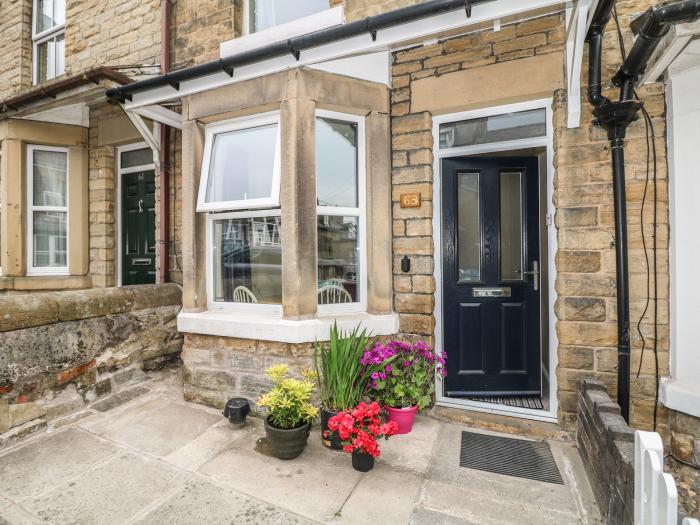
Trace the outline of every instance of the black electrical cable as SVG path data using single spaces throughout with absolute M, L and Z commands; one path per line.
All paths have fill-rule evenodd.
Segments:
M 658 289 L 657 248 L 658 201 L 657 192 L 657 156 L 654 125 L 649 113 L 642 102 L 641 110 L 644 118 L 647 150 L 645 183 L 640 214 L 640 223 L 642 242 L 646 265 L 646 301 L 644 309 L 637 323 L 637 331 L 642 343 L 640 359 L 636 377 L 639 378 L 646 346 L 646 340 L 641 329 L 641 325 L 647 314 L 651 301 L 651 274 L 649 266 L 649 258 L 644 227 L 644 216 L 648 191 L 650 175 L 650 155 L 653 159 L 653 191 L 654 195 L 653 206 L 653 245 L 652 243 L 654 286 L 653 350 L 655 363 L 655 393 L 653 419 L 653 429 L 656 430 L 657 424 L 659 397 L 659 371 L 658 348 Z M 623 35 L 615 5 L 613 6 L 612 15 L 616 26 L 619 45 L 623 64 L 626 59 L 626 52 Z M 635 89 L 634 95 L 636 99 L 641 101 Z

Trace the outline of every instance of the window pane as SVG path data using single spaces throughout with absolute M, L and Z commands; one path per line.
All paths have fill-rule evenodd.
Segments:
M 322 118 L 316 118 L 317 179 L 317 201 L 319 206 L 358 207 L 357 171 L 357 124 Z
M 318 216 L 318 304 L 333 304 L 358 302 L 360 298 L 358 283 L 359 267 L 359 250 L 358 217 L 328 216 Z
M 250 7 L 251 32 L 259 31 L 265 29 L 310 15 L 324 10 L 330 8 L 329 0 L 298 0 L 294 1 L 286 0 L 250 0 Z
M 121 168 L 125 169 L 139 166 L 150 165 L 154 163 L 153 152 L 149 147 L 141 149 L 123 152 L 121 155 Z
M 66 232 L 67 214 L 64 212 L 53 212 L 35 211 L 33 214 L 33 267 L 65 267 L 67 264 L 66 252 L 67 248 L 67 236 Z
M 500 177 L 500 224 L 501 230 L 500 234 L 501 250 L 501 280 L 522 280 L 522 214 L 521 191 L 521 172 L 501 172 Z
M 214 221 L 214 302 L 224 302 L 271 304 L 281 304 L 282 292 L 280 217 L 256 217 L 254 218 L 226 219 Z
M 65 35 L 61 34 L 56 37 L 55 42 L 55 62 L 54 77 L 56 77 L 64 74 L 65 70 Z
M 238 201 L 271 197 L 272 183 L 277 145 L 277 124 L 264 126 L 218 134 L 214 136 L 206 197 L 206 202 Z
M 546 113 L 545 109 L 532 110 L 443 124 L 440 127 L 440 148 L 448 148 L 481 144 L 545 136 L 546 132 Z
M 58 206 L 62 207 L 66 206 L 67 197 L 66 192 L 67 172 L 67 155 L 65 152 L 33 150 L 33 200 L 34 206 Z
M 468 282 L 478 282 L 481 278 L 480 272 L 481 246 L 479 173 L 458 173 L 458 250 L 459 272 L 458 279 L 459 283 Z
M 49 65 L 49 60 L 48 56 L 49 52 L 49 45 L 53 41 L 47 41 L 37 45 L 37 54 L 36 58 L 37 64 L 37 82 L 40 83 L 45 81 L 50 78 L 48 69 Z
M 36 27 L 36 33 L 40 33 L 53 27 L 64 23 L 65 19 L 65 0 L 37 0 Z

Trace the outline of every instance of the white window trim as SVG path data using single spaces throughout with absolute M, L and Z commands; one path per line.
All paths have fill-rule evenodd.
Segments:
M 146 142 L 139 142 L 131 144 L 117 147 L 117 192 L 116 196 L 117 208 L 117 212 L 116 217 L 117 223 L 116 227 L 117 231 L 117 278 L 116 280 L 118 288 L 122 286 L 122 239 L 123 235 L 122 222 L 122 175 L 141 171 L 156 170 L 155 159 L 153 163 L 129 168 L 122 168 L 121 163 L 121 157 L 122 153 L 141 149 L 148 149 L 150 148 Z
M 69 199 L 70 191 L 70 170 L 68 148 L 34 145 L 27 145 L 26 156 L 27 168 L 26 172 L 27 198 L 27 232 L 26 239 L 27 261 L 27 268 L 26 275 L 31 276 L 69 275 L 70 245 L 69 213 L 70 205 Z M 33 227 L 33 211 L 65 212 L 66 216 L 66 265 L 59 267 L 34 267 L 33 262 L 33 246 L 34 242 Z M 66 206 L 35 206 L 33 202 L 33 160 L 35 151 L 42 151 L 63 152 L 66 156 Z
M 33 0 L 32 11 L 32 72 L 33 84 L 39 84 L 39 76 L 38 46 L 41 44 L 59 36 L 64 35 L 64 50 L 65 48 L 65 22 L 54 26 L 37 34 L 37 0 Z M 48 62 L 47 80 L 53 79 L 59 76 L 55 70 L 56 59 L 55 54 L 55 46 L 54 49 L 54 55 L 47 58 Z M 66 17 L 66 13 L 64 11 L 64 21 Z
M 209 311 L 223 311 L 235 313 L 252 313 L 272 315 L 281 317 L 283 312 L 282 305 L 226 302 L 214 301 L 214 256 L 216 245 L 214 241 L 214 228 L 213 223 L 218 220 L 241 218 L 270 217 L 281 216 L 281 209 L 276 208 L 262 210 L 230 212 L 226 213 L 208 213 L 206 223 L 206 273 L 207 305 Z M 284 242 L 282 238 L 282 248 L 284 251 Z
M 358 216 L 359 254 L 358 290 L 360 295 L 360 302 L 331 305 L 317 305 L 318 316 L 329 316 L 337 314 L 367 312 L 367 292 L 368 288 L 367 275 L 367 238 L 366 215 L 366 145 L 365 118 L 360 116 L 319 109 L 316 113 L 316 118 L 326 118 L 353 123 L 357 125 L 358 142 L 357 149 L 357 174 L 358 208 L 326 206 L 317 206 L 315 215 L 338 216 Z M 318 252 L 315 256 L 318 266 Z
M 277 111 L 248 117 L 244 117 L 213 124 L 207 126 L 205 132 L 205 143 L 197 205 L 197 212 L 208 212 L 279 207 L 280 182 L 281 178 L 281 131 L 280 112 Z M 277 127 L 276 146 L 270 197 L 264 198 L 206 203 L 206 197 L 214 139 L 214 135 L 259 127 L 276 123 Z
M 251 0 L 243 0 L 243 7 L 244 18 L 243 25 L 243 35 L 249 35 L 275 29 L 283 26 L 288 29 L 293 34 L 303 35 L 326 27 L 317 27 L 318 24 L 313 23 L 320 19 L 310 17 L 315 17 L 319 14 L 334 8 L 329 4 L 328 8 L 322 11 L 310 15 L 284 23 L 279 24 L 257 31 L 251 32 L 251 20 L 252 16 L 251 9 Z M 304 21 L 299 24 L 298 20 Z M 323 26 L 323 22 L 321 22 L 320 26 Z

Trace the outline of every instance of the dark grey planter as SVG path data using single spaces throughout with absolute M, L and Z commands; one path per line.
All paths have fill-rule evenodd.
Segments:
M 311 427 L 311 423 L 307 423 L 303 426 L 292 429 L 280 429 L 273 426 L 269 423 L 269 417 L 265 421 L 265 429 L 269 447 L 272 454 L 277 458 L 286 460 L 298 457 L 303 451 L 306 446 Z
M 337 432 L 333 432 L 327 437 L 323 436 L 328 429 L 328 423 L 331 418 L 338 414 L 336 411 L 328 410 L 321 406 L 321 429 L 322 441 L 325 446 L 334 450 L 342 450 L 342 443 Z

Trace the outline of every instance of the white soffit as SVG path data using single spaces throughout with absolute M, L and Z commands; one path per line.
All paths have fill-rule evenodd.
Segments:
M 75 125 L 85 127 L 89 127 L 89 109 L 87 105 L 83 103 L 73 104 L 49 109 L 30 114 L 25 116 L 17 117 L 22 119 L 42 122 Z
M 309 68 L 336 74 L 379 83 L 391 86 L 390 60 L 391 60 L 389 51 L 381 51 L 373 53 L 366 54 L 310 65 Z
M 497 0 L 473 6 L 471 18 L 467 18 L 466 10 L 462 9 L 416 20 L 399 25 L 379 30 L 374 41 L 369 33 L 326 44 L 307 50 L 302 50 L 298 62 L 291 54 L 236 68 L 232 78 L 224 71 L 180 82 L 179 91 L 170 86 L 164 86 L 132 94 L 132 100 L 124 104 L 127 110 L 177 99 L 181 97 L 303 66 L 308 66 L 363 54 L 367 55 L 382 51 L 386 52 L 398 48 L 410 42 L 424 40 L 432 36 L 456 30 L 467 31 L 474 26 L 478 27 L 485 22 L 512 17 L 523 17 L 527 18 L 527 14 L 541 9 L 560 8 L 567 4 L 562 0 Z
M 697 39 L 700 34 L 700 20 L 692 23 L 674 25 L 663 39 L 651 57 L 645 73 L 639 81 L 638 85 L 656 82 L 666 71 L 681 70 L 689 69 L 700 64 L 700 46 Z
M 220 44 L 220 57 L 223 58 L 287 40 L 291 38 L 301 36 L 318 31 L 341 25 L 345 22 L 344 6 L 338 6 L 311 15 L 237 38 L 226 41 Z

